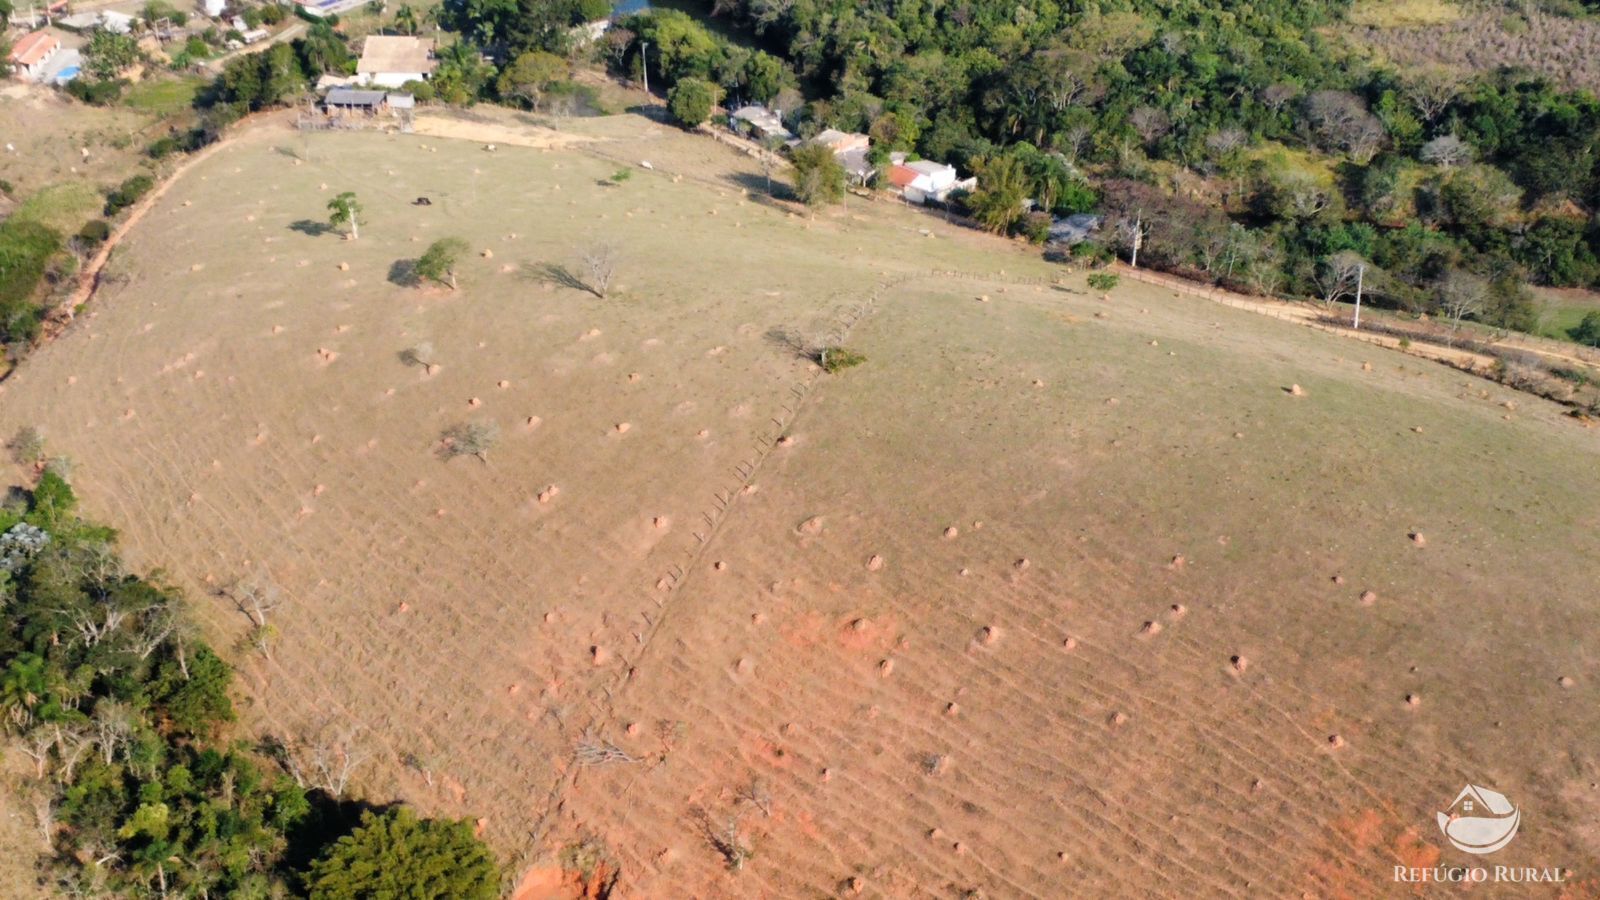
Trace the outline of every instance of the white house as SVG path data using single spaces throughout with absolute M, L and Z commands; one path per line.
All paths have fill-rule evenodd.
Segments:
M 433 57 L 433 42 L 422 37 L 374 35 L 366 39 L 357 68 L 357 74 L 362 83 L 385 87 L 400 87 L 409 81 L 424 81 L 429 79 L 437 67 L 437 61 Z
M 888 173 L 890 183 L 899 190 L 908 202 L 926 203 L 930 201 L 945 202 L 954 191 L 962 189 L 971 190 L 976 184 L 976 179 L 959 180 L 955 167 L 927 160 L 895 162 Z

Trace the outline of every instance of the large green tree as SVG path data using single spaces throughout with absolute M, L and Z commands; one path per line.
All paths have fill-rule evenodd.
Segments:
M 720 100 L 718 87 L 710 82 L 698 77 L 685 77 L 677 82 L 668 93 L 668 108 L 676 120 L 686 127 L 692 128 L 702 124 L 708 120 L 714 105 Z
M 500 73 L 497 83 L 497 88 L 502 98 L 524 102 L 535 112 L 539 111 L 541 101 L 551 85 L 568 77 L 569 67 L 565 59 L 544 51 L 531 51 L 520 55 Z
M 791 171 L 795 193 L 802 202 L 813 208 L 842 201 L 846 188 L 846 173 L 831 149 L 821 144 L 807 143 L 795 148 L 791 156 Z
M 467 821 L 420 820 L 407 809 L 381 813 L 365 813 L 357 830 L 337 841 L 324 856 L 313 863 L 305 879 L 311 900 L 370 900 L 374 898 L 404 898 L 408 900 L 495 900 L 499 895 L 499 868 L 491 852 L 475 835 Z
M 457 287 L 456 271 L 460 258 L 467 250 L 467 244 L 461 238 L 447 237 L 432 243 L 414 265 L 414 273 L 419 280 L 430 281 L 447 286 L 453 290 Z

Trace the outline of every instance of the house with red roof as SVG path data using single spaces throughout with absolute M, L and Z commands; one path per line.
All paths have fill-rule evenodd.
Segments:
M 14 74 L 24 78 L 37 79 L 47 63 L 62 47 L 61 38 L 47 30 L 39 30 L 25 36 L 15 42 L 8 57 L 8 61 Z

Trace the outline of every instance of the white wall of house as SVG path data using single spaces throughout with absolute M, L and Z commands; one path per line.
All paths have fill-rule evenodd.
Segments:
M 376 86 L 392 88 L 399 88 L 409 81 L 428 81 L 428 74 L 419 72 L 407 73 L 398 73 L 384 72 L 382 73 L 369 73 L 362 83 Z

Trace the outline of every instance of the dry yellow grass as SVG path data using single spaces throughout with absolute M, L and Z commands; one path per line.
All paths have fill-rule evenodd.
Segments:
M 1349 14 L 1349 20 L 1356 25 L 1380 28 L 1395 28 L 1437 25 L 1451 22 L 1461 17 L 1462 12 L 1457 3 L 1446 0 L 1359 0 L 1353 6 Z
M 890 204 L 852 203 L 811 220 L 741 194 L 761 179 L 752 162 L 708 141 L 622 118 L 575 125 L 601 141 L 550 152 L 413 136 L 315 135 L 303 164 L 294 134 L 256 129 L 185 175 L 138 226 L 88 317 L 29 361 L 0 393 L 0 434 L 36 422 L 72 458 L 87 512 L 117 525 L 134 564 L 163 567 L 190 591 L 210 633 L 228 645 L 246 623 L 214 589 L 253 572 L 286 591 L 273 660 L 241 654 L 247 730 L 291 734 L 356 724 L 375 761 L 358 773 L 358 790 L 440 814 L 483 816 L 485 835 L 520 869 L 608 857 L 626 896 L 815 896 L 852 888 L 880 895 L 1389 895 L 1392 865 L 1443 859 L 1432 815 L 1471 779 L 1521 802 L 1528 820 L 1507 862 L 1569 866 L 1587 879 L 1600 855 L 1593 809 L 1598 561 L 1583 538 L 1599 528 L 1600 447 L 1545 404 L 1476 380 L 1418 360 L 1137 283 L 1099 299 L 1025 250 Z M 460 292 L 391 285 L 391 264 L 450 234 L 468 241 Z M 605 239 L 624 259 L 608 299 L 529 277 Z M 868 362 L 825 377 L 766 338 L 775 325 L 841 338 Z M 291 228 L 347 189 L 369 210 L 359 242 Z M 487 461 L 436 456 L 442 430 L 475 420 L 501 428 Z M 729 825 L 754 855 L 735 873 L 713 846 Z M 599 184 L 624 160 L 655 164 L 619 187 Z M 398 359 L 422 341 L 432 345 L 433 371 Z

